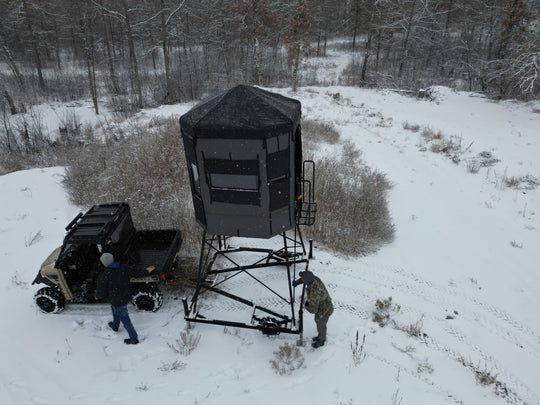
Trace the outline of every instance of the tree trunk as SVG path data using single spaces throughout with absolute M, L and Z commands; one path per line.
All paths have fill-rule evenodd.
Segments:
M 6 116 L 6 114 L 5 107 L 2 112 L 3 116 L 3 121 L 5 137 L 5 142 L 8 152 L 17 150 L 18 148 L 18 144 L 16 138 L 13 136 L 12 131 L 10 127 L 9 122 Z
M 30 40 L 34 55 L 34 59 L 38 76 L 38 80 L 41 91 L 45 89 L 45 85 L 42 70 L 42 63 L 39 51 L 38 42 L 31 21 L 27 6 L 26 1 L 23 0 L 21 1 L 24 13 L 25 19 L 26 24 L 29 31 Z
M 501 38 L 499 46 L 495 55 L 497 59 L 503 59 L 506 57 L 506 53 L 515 25 L 515 19 L 519 4 L 521 0 L 513 0 L 507 18 L 503 19 L 503 30 L 501 34 Z
M 254 84 L 256 85 L 260 85 L 260 70 L 261 58 L 259 42 L 258 38 L 255 38 L 254 48 L 253 53 L 254 51 Z
M 123 3 L 125 15 L 125 20 L 124 20 L 126 27 L 128 43 L 129 50 L 131 63 L 133 80 L 137 95 L 137 104 L 139 109 L 143 108 L 142 90 L 139 71 L 134 42 L 131 23 L 129 15 L 129 11 L 128 7 L 127 0 L 123 0 Z
M 377 32 L 377 39 L 376 58 L 375 70 L 377 73 L 379 66 L 380 57 L 381 45 L 381 33 L 382 29 L 378 29 Z
M 24 82 L 23 77 L 20 72 L 15 62 L 9 49 L 5 43 L 3 43 L 0 48 L 6 59 L 8 64 L 14 75 L 21 90 L 24 90 Z M 3 40 L 3 38 L 0 38 L 1 39 Z
M 4 95 L 9 105 L 11 114 L 14 115 L 18 113 L 17 109 L 15 105 L 11 96 L 7 90 L 5 90 Z
M 411 32 L 413 28 L 413 20 L 415 15 L 416 7 L 417 0 L 413 0 L 413 2 L 409 16 L 408 15 L 405 37 L 402 49 L 402 54 L 400 60 L 397 77 L 400 78 L 402 77 L 404 67 L 407 59 L 408 59 L 409 43 Z
M 366 76 L 368 61 L 371 55 L 371 45 L 373 32 L 371 29 L 368 34 L 368 37 L 366 43 L 364 57 L 363 61 L 362 66 L 360 81 L 360 82 L 363 87 L 366 83 Z
M 359 1 L 361 0 L 356 0 L 354 1 L 353 22 L 353 32 L 352 49 L 354 50 L 356 46 L 356 42 L 359 28 L 359 24 L 360 6 Z
M 116 75 L 115 71 L 114 62 L 114 56 L 111 47 L 111 35 L 109 24 L 105 24 L 106 26 L 105 39 L 104 37 L 105 42 L 109 72 L 112 85 L 113 92 L 113 96 L 118 96 L 120 93 L 120 89 Z
M 164 98 L 164 102 L 171 102 L 172 93 L 171 88 L 170 65 L 169 49 L 168 42 L 168 36 L 165 15 L 165 7 L 164 0 L 160 0 L 161 10 L 161 39 L 163 52 L 164 62 L 165 75 L 166 85 L 166 94 Z
M 95 66 L 93 46 L 93 39 L 91 21 L 89 18 L 84 18 L 86 19 L 81 20 L 80 25 L 81 33 L 83 38 L 85 58 L 86 58 L 87 72 L 91 96 L 96 114 L 99 114 L 99 109 L 97 97 L 97 89 L 95 81 Z
M 298 52 L 295 56 L 293 65 L 292 80 L 292 92 L 295 93 L 297 89 L 298 81 L 298 72 L 300 57 L 299 53 Z
M 60 72 L 62 70 L 61 59 L 60 51 L 61 47 L 60 40 L 59 31 L 57 23 L 55 18 L 54 22 L 55 40 L 55 54 L 57 63 L 57 67 Z

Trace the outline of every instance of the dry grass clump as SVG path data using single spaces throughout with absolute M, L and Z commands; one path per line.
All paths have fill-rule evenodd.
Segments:
M 339 142 L 340 138 L 340 135 L 333 125 L 328 123 L 306 119 L 302 120 L 301 127 L 302 128 L 303 144 L 307 149 L 312 148 L 316 144 L 324 142 L 333 145 Z
M 366 359 L 367 355 L 365 348 L 366 335 L 364 333 L 361 344 L 360 342 L 359 344 L 359 333 L 357 329 L 356 334 L 356 338 L 354 343 L 351 343 L 351 349 L 353 362 L 354 366 L 358 366 L 359 365 Z
M 506 187 L 521 190 L 531 190 L 535 188 L 540 185 L 540 180 L 531 175 L 519 176 L 511 176 L 509 177 L 505 175 L 503 178 L 503 182 Z
M 382 328 L 391 323 L 395 324 L 395 321 L 391 318 L 401 310 L 400 306 L 392 303 L 392 297 L 388 297 L 387 299 L 377 299 L 375 304 L 375 308 L 372 314 L 372 321 L 377 323 Z
M 284 344 L 280 346 L 278 351 L 274 351 L 275 359 L 271 360 L 270 361 L 271 366 L 274 371 L 275 372 L 280 375 L 290 375 L 294 371 L 304 366 L 304 358 L 299 348 L 293 345 L 289 345 L 288 343 L 284 343 Z
M 186 331 L 180 331 L 180 338 L 175 340 L 177 341 L 173 344 L 167 343 L 170 348 L 175 352 L 184 356 L 189 356 L 195 349 L 198 345 L 200 341 L 201 337 L 200 333 L 191 333 L 189 329 L 184 330 Z
M 198 255 L 201 231 L 195 221 L 182 141 L 176 118 L 152 120 L 149 125 L 132 128 L 130 137 L 117 137 L 114 128 L 104 127 L 106 143 L 93 143 L 87 146 L 78 148 L 70 157 L 64 181 L 71 200 L 76 205 L 85 206 L 116 201 L 126 202 L 130 205 L 135 225 L 141 229 L 179 228 L 182 232 L 184 239 L 182 247 L 183 255 Z
M 412 132 L 418 132 L 421 128 L 419 124 L 412 124 L 407 121 L 404 121 L 402 125 L 403 129 L 408 130 Z

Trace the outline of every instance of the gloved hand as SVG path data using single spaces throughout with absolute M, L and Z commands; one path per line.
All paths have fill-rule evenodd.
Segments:
M 297 280 L 293 280 L 292 282 L 292 286 L 295 287 L 298 285 L 296 281 Z

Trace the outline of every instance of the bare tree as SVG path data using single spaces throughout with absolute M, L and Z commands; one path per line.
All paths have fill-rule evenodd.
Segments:
M 41 56 L 40 54 L 38 40 L 34 27 L 35 22 L 34 19 L 34 15 L 31 10 L 31 5 L 28 0 L 20 0 L 21 4 L 21 8 L 22 18 L 26 27 L 28 31 L 28 36 L 29 40 L 33 53 L 35 65 L 38 76 L 39 87 L 43 90 L 45 89 L 45 84 L 43 76 L 43 72 Z
M 92 0 L 97 7 L 103 11 L 107 15 L 121 22 L 124 26 L 128 44 L 130 65 L 131 69 L 131 78 L 132 86 L 137 96 L 137 107 L 142 110 L 143 104 L 142 88 L 139 69 L 139 65 L 137 57 L 134 35 L 132 19 L 132 15 L 139 10 L 140 6 L 131 7 L 128 0 L 122 0 L 120 3 L 120 9 L 118 10 L 114 8 L 117 3 L 113 2 L 106 7 L 104 3 L 100 3 L 96 1 Z M 143 16 L 140 21 L 134 25 L 140 25 L 145 23 L 149 20 Z
M 285 41 L 288 53 L 288 62 L 292 69 L 292 91 L 295 92 L 298 84 L 298 70 L 300 61 L 302 57 L 307 57 L 312 51 L 311 45 L 309 40 L 310 26 L 309 17 L 310 19 L 309 9 L 304 0 L 298 0 L 297 6 L 294 10 L 294 14 L 289 23 L 289 27 Z
M 84 46 L 84 52 L 86 61 L 89 87 L 94 107 L 95 113 L 99 114 L 96 78 L 95 56 L 94 45 L 94 29 L 95 15 L 92 10 L 84 10 L 79 21 L 80 31 Z
M 0 32 L 0 52 L 4 57 L 9 67 L 13 73 L 21 90 L 25 89 L 24 88 L 24 81 L 16 62 L 13 57 L 12 53 L 7 44 L 4 38 Z
M 245 72 L 246 82 L 261 85 L 261 64 L 262 58 L 261 51 L 261 47 L 269 44 L 270 39 L 277 26 L 277 19 L 275 13 L 268 9 L 265 0 L 239 0 L 238 6 L 233 8 L 233 12 L 236 16 L 235 19 L 239 27 L 238 35 L 240 42 L 246 49 Z M 253 66 L 253 76 L 251 80 L 247 76 L 247 71 L 248 65 Z M 246 55 L 251 55 L 250 59 Z

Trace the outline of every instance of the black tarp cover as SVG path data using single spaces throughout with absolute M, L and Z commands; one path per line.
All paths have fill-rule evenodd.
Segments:
M 215 138 L 217 132 L 221 138 L 236 138 L 249 137 L 265 139 L 290 130 L 298 125 L 301 115 L 301 103 L 297 100 L 264 90 L 256 87 L 244 85 L 238 85 L 222 93 L 202 101 L 181 117 L 180 122 L 183 132 L 189 136 L 197 138 Z

